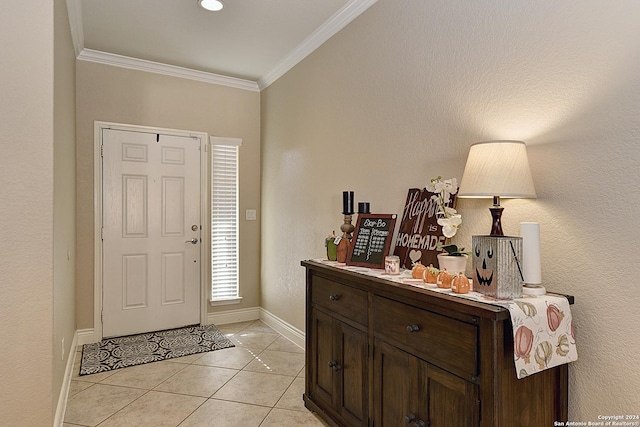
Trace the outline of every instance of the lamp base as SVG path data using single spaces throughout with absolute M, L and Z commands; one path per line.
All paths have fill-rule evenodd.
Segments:
M 523 289 L 522 291 L 523 295 L 540 296 L 545 295 L 546 293 L 546 289 L 544 286 L 531 284 L 525 284 L 523 285 Z
M 501 225 L 501 216 L 504 208 L 500 207 L 492 207 L 490 209 L 492 217 L 492 226 L 490 234 L 492 236 L 504 236 L 504 234 Z

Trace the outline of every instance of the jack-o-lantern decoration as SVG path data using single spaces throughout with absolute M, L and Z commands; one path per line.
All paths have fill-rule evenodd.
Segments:
M 484 251 L 480 246 L 480 243 L 473 246 L 475 255 L 481 263 L 479 261 L 474 267 L 474 284 L 478 283 L 479 289 L 495 287 L 496 274 L 496 263 L 492 261 L 495 254 L 494 249 L 490 244 Z
M 521 257 L 522 253 L 522 238 L 506 236 L 472 236 L 472 242 L 473 250 L 472 254 L 473 280 L 474 291 L 479 292 L 498 299 L 510 299 L 522 297 Z

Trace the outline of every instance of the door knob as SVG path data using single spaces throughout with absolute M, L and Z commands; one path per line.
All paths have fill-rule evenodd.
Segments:
M 195 244 L 194 245 L 198 243 L 198 239 L 196 238 L 191 239 L 184 242 L 189 243 Z

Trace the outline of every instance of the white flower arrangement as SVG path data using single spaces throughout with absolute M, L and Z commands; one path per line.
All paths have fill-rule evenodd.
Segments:
M 436 213 L 437 219 L 437 223 L 442 227 L 443 235 L 448 238 L 454 237 L 462 222 L 461 214 L 458 214 L 454 208 L 448 206 L 451 200 L 451 195 L 457 194 L 458 188 L 458 184 L 456 178 L 444 180 L 439 176 L 431 181 L 427 186 L 427 190 L 435 194 L 430 197 L 437 203 L 437 209 Z

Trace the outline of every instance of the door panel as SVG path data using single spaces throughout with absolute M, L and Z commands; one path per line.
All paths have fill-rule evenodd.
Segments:
M 131 254 L 123 256 L 123 281 L 122 285 L 123 291 L 123 300 L 122 309 L 128 309 L 143 308 L 147 307 L 148 283 L 147 277 L 148 265 L 148 259 L 147 254 Z
M 163 237 L 174 236 L 184 237 L 185 193 L 184 177 L 162 177 L 162 198 L 161 202 L 162 212 L 162 235 Z
M 374 426 L 399 426 L 405 424 L 408 417 L 412 415 L 416 417 L 419 410 L 413 403 L 415 390 L 412 386 L 412 380 L 418 375 L 415 358 L 407 353 L 376 339 L 374 346 L 374 395 L 376 400 L 374 404 Z
M 333 318 L 330 316 L 316 309 L 312 309 L 312 330 L 311 334 L 312 340 L 311 363 L 313 367 L 313 374 L 311 380 L 311 396 L 316 399 L 325 403 L 327 407 L 332 407 L 335 393 L 333 371 L 329 365 L 333 360 L 334 347 L 333 328 Z
M 473 384 L 438 368 L 432 365 L 428 365 L 427 380 L 427 394 L 426 398 L 428 406 L 430 427 L 452 427 L 465 426 L 474 427 L 478 425 L 479 421 L 477 393 L 477 387 Z
M 192 138 L 108 129 L 103 129 L 103 337 L 111 337 L 167 329 L 200 323 L 200 211 L 200 141 Z
M 162 305 L 185 303 L 185 290 L 186 284 L 184 281 L 184 274 L 185 266 L 184 253 L 162 253 Z
M 123 186 L 122 193 L 123 221 L 123 238 L 147 237 L 147 215 L 148 209 L 147 204 L 148 200 L 147 191 L 147 176 L 142 176 L 122 175 Z
M 337 347 L 339 354 L 337 361 L 341 365 L 341 369 L 337 371 L 339 382 L 339 403 L 338 412 L 351 426 L 366 426 L 368 422 L 368 414 L 367 410 L 369 397 L 368 390 L 368 338 L 367 334 L 340 321 L 334 320 L 338 330 L 337 335 L 341 344 Z

